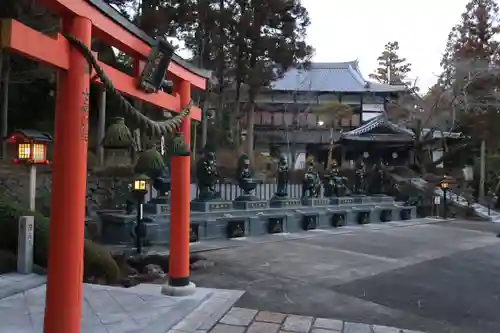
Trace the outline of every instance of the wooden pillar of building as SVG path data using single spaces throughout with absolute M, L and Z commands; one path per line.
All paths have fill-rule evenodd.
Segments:
M 101 167 L 104 163 L 104 148 L 102 144 L 105 134 L 106 110 L 106 91 L 104 86 L 99 86 L 98 112 L 97 140 L 96 147 L 96 151 L 98 163 Z

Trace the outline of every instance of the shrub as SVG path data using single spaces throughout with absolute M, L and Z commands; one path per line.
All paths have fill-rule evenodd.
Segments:
M 9 251 L 0 250 L 0 274 L 12 272 L 16 270 L 17 266 L 17 259 L 15 254 Z
M 17 252 L 18 229 L 18 221 L 20 216 L 27 215 L 33 215 L 35 218 L 34 237 L 35 241 L 34 248 L 34 263 L 42 267 L 47 267 L 48 239 L 48 235 L 49 219 L 38 212 L 31 213 L 19 203 L 15 202 L 11 199 L 3 196 L 4 197 L 0 197 L 0 249 L 11 251 L 15 253 Z
M 46 269 L 47 265 L 49 236 L 49 219 L 38 212 L 30 212 L 20 204 L 5 196 L 0 196 L 0 250 L 8 251 L 13 253 L 17 253 L 18 227 L 18 221 L 20 216 L 27 215 L 32 215 L 35 217 L 34 240 L 34 263 Z M 118 266 L 109 252 L 104 247 L 89 240 L 85 240 L 84 257 L 84 277 L 104 278 L 107 283 L 116 283 L 120 275 Z
M 92 278 L 98 280 L 104 279 L 107 284 L 114 284 L 118 282 L 120 278 L 120 269 L 117 263 L 106 248 L 90 240 L 85 239 L 84 254 L 84 279 L 87 280 Z

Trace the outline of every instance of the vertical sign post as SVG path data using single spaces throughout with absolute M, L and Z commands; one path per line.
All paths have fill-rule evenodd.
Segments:
M 19 218 L 18 243 L 17 270 L 20 274 L 27 274 L 32 273 L 33 269 L 33 256 L 34 234 L 34 216 L 22 216 Z

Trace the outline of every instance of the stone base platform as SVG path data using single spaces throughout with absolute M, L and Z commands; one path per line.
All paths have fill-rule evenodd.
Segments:
M 394 221 L 404 221 L 416 218 L 416 207 L 408 206 L 402 206 L 389 196 L 362 196 L 331 198 L 304 198 L 301 205 L 299 199 L 279 198 L 274 198 L 270 202 L 261 200 L 242 200 L 247 198 L 243 196 L 233 202 L 225 201 L 191 201 L 191 209 L 190 241 L 194 243 L 199 241 L 218 240 L 281 233 L 291 233 L 317 229 L 335 228 L 350 225 L 373 223 L 384 223 Z M 100 216 L 102 224 L 102 242 L 106 244 L 134 244 L 130 230 L 136 216 L 114 213 L 104 213 Z M 149 245 L 165 245 L 169 243 L 170 237 L 170 214 L 158 214 L 146 216 L 151 219 L 147 226 L 146 238 Z

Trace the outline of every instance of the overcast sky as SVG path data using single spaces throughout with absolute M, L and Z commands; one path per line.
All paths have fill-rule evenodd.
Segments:
M 371 72 L 377 67 L 377 58 L 388 41 L 399 40 L 400 48 L 400 56 L 408 59 L 412 66 L 411 78 L 418 79 L 417 83 L 424 94 L 436 80 L 436 76 L 440 71 L 440 61 L 450 29 L 460 21 L 460 16 L 469 0 L 326 0 L 301 0 L 308 10 L 312 21 L 308 34 L 308 41 L 317 49 L 313 61 L 324 62 L 359 60 L 360 68 L 366 79 Z

